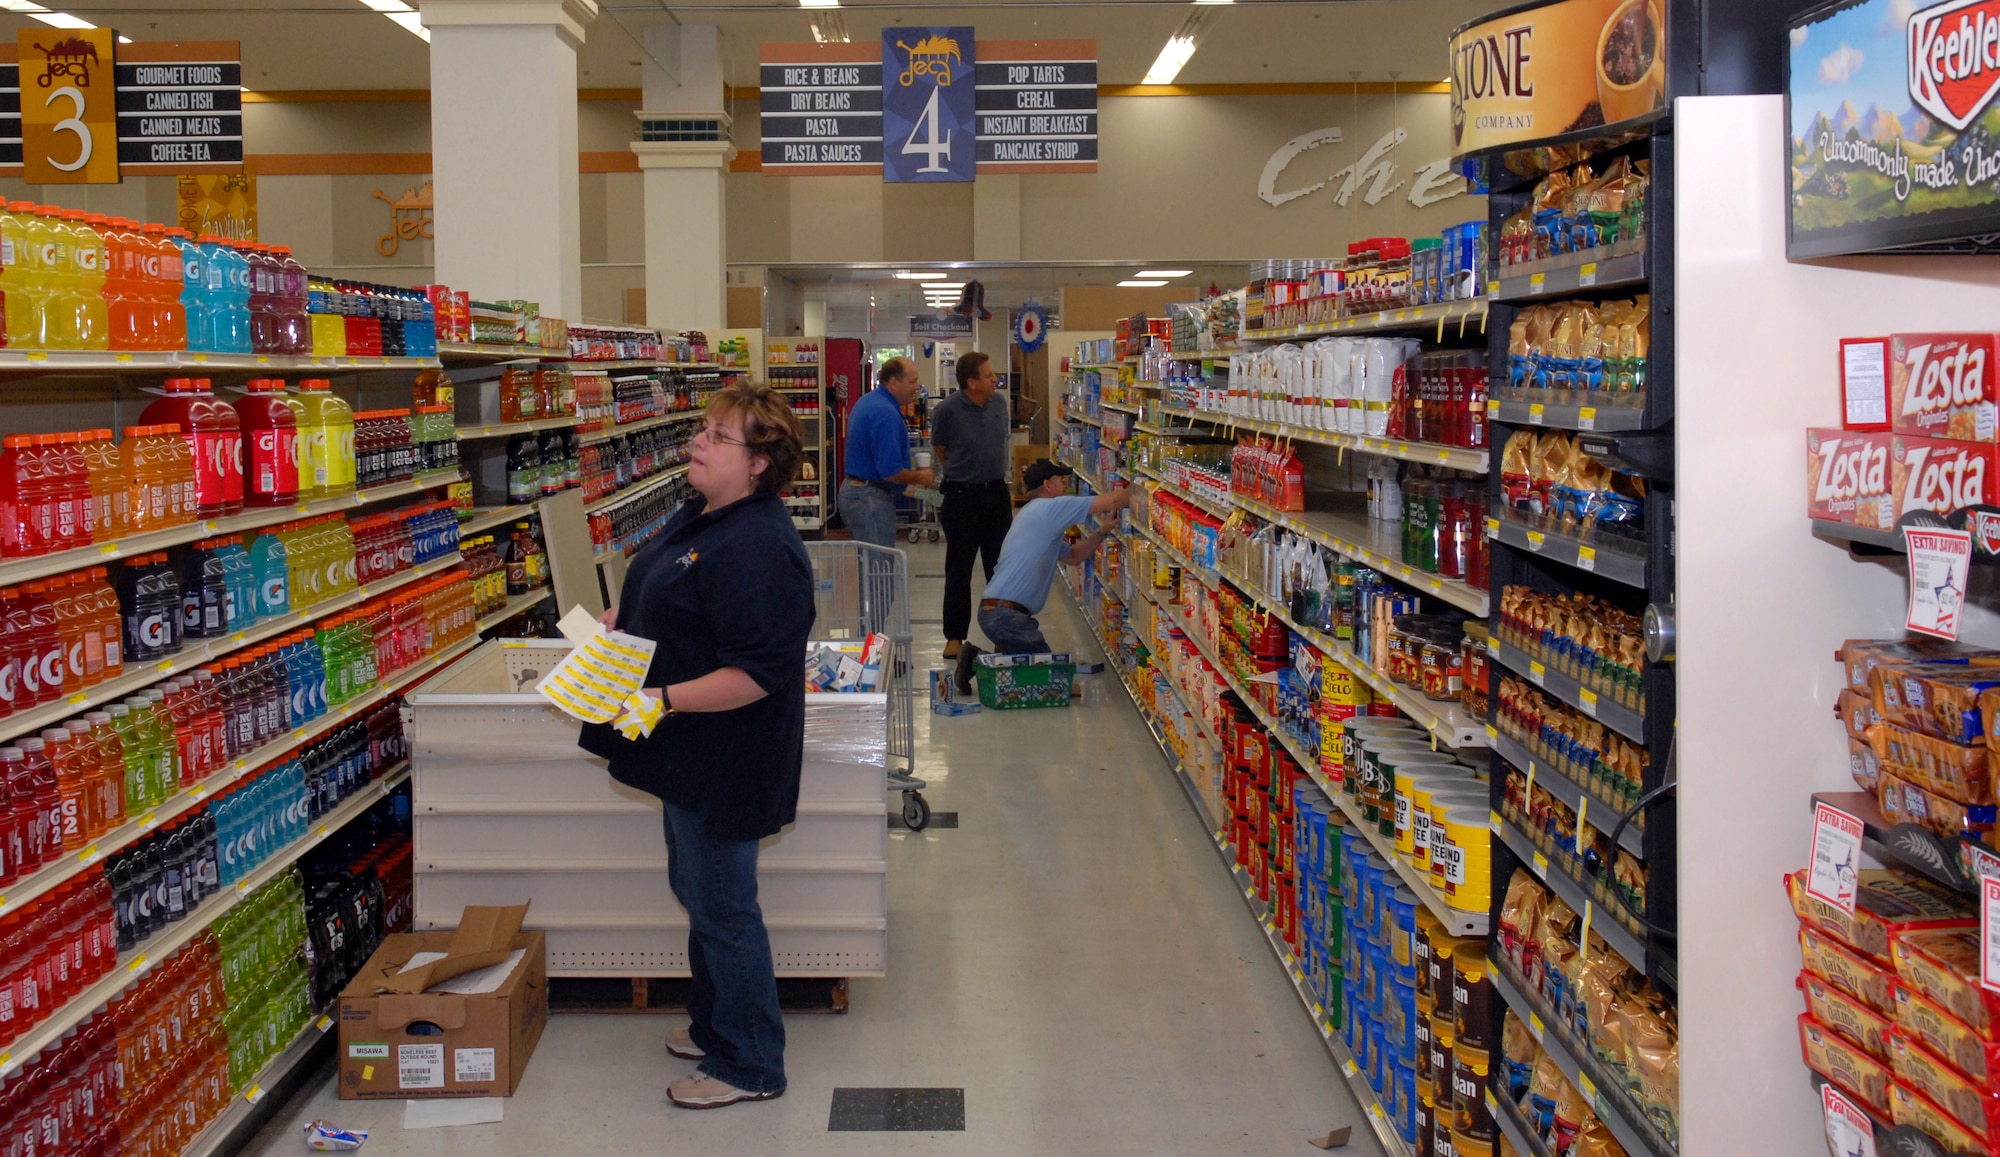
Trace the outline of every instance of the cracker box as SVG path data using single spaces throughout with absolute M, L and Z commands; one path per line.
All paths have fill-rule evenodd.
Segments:
M 467 907 L 457 930 L 389 935 L 341 994 L 339 1018 L 339 1094 L 342 1099 L 434 1099 L 513 1095 L 548 1020 L 544 933 L 519 929 L 527 905 L 507 908 Z
M 1889 467 L 1891 436 L 1885 433 L 1861 432 L 1816 428 L 1807 430 L 1809 511 L 1810 518 L 1876 529 L 1889 529 L 1894 525 L 1896 491 L 1892 488 Z
M 1943 439 L 1990 442 L 2000 439 L 2000 400 L 1996 399 L 1993 358 L 1996 335 L 1991 333 L 1945 333 L 1941 334 L 1895 334 L 1890 337 L 1890 421 L 1895 432 Z
M 1863 1101 L 1867 1106 L 1884 1115 L 1890 1111 L 1890 1086 L 1894 1078 L 1891 1068 L 1856 1045 L 1820 1024 L 1809 1014 L 1799 1014 L 1798 1021 L 1803 1055 L 1808 1066 Z
M 1945 517 L 1969 507 L 1995 505 L 2000 495 L 2000 445 L 1895 434 L 1891 438 L 1890 463 L 1895 518 L 1923 511 Z M 1990 532 L 1986 527 L 1968 524 L 1977 542 Z

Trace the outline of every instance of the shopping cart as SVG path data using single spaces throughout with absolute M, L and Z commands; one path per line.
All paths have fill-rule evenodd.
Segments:
M 885 763 L 887 790 L 902 792 L 904 824 L 912 831 L 922 831 L 932 812 L 920 789 L 929 785 L 915 775 L 914 739 L 917 689 L 910 665 L 912 640 L 907 557 L 901 550 L 852 541 L 813 541 L 805 543 L 814 570 L 816 618 L 813 634 L 819 639 L 855 638 L 878 632 L 891 638 L 893 655 L 885 678 L 889 707 L 889 733 Z
M 907 532 L 907 541 L 915 545 L 927 534 L 928 541 L 935 543 L 940 539 L 939 507 L 941 503 L 941 493 L 933 488 L 913 487 L 906 493 L 897 496 L 896 505 L 899 524 Z M 920 466 L 930 466 L 931 458 L 927 435 L 921 428 L 909 431 L 909 443 L 912 462 Z

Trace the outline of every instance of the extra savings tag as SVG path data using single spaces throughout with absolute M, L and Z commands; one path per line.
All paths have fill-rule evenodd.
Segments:
M 1851 914 L 1855 911 L 1863 825 L 1859 819 L 1823 803 L 1815 805 L 1813 838 L 1807 884 L 1808 894 Z

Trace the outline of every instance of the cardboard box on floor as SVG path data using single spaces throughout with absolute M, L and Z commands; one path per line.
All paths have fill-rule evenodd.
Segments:
M 339 1094 L 342 1099 L 398 1099 L 509 1096 L 516 1090 L 548 1019 L 545 941 L 542 932 L 520 930 L 528 904 L 511 907 L 466 907 L 457 930 L 390 935 L 342 993 L 339 1021 Z M 428 990 L 469 972 L 504 964 L 517 949 L 524 954 L 491 991 L 464 993 Z M 421 952 L 441 957 L 407 970 L 404 966 Z

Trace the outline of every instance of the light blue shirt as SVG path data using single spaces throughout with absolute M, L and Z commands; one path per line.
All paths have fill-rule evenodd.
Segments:
M 1092 499 L 1085 496 L 1040 497 L 1027 503 L 1014 517 L 993 574 L 985 587 L 984 598 L 1004 599 L 1029 608 L 1030 613 L 1039 613 L 1049 595 L 1060 555 L 1068 549 L 1062 538 L 1067 528 L 1088 519 Z

